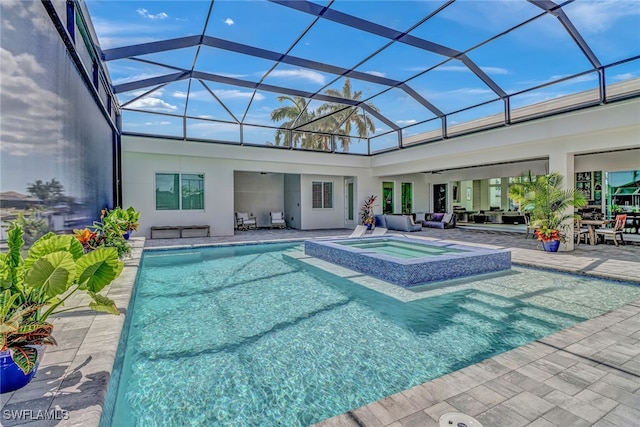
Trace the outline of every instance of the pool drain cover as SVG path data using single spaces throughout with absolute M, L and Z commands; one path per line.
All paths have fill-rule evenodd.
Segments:
M 453 412 L 442 414 L 439 420 L 439 427 L 483 427 L 481 423 L 472 417 L 463 413 Z

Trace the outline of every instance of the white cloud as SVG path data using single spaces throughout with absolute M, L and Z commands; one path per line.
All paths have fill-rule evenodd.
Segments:
M 154 20 L 157 19 L 164 19 L 168 18 L 168 14 L 164 12 L 161 12 L 157 14 L 150 14 L 147 9 L 143 8 L 139 8 L 138 10 L 137 8 L 137 13 L 142 17 Z
M 368 74 L 380 77 L 386 77 L 386 73 L 377 71 L 365 71 L 366 74 Z
M 51 22 L 48 16 L 42 13 L 42 5 L 38 2 L 32 1 L 28 2 L 16 0 L 0 0 L 0 6 L 2 9 L 0 15 L 3 15 L 3 30 L 5 29 L 4 25 L 8 22 L 15 22 L 14 18 L 20 18 L 24 20 L 30 20 L 32 28 L 37 30 L 42 33 L 50 32 Z
M 172 123 L 168 121 L 157 121 L 155 122 L 144 122 L 144 125 L 147 126 L 162 126 L 169 125 Z
M 250 99 L 254 91 L 228 90 L 213 90 L 215 95 L 222 100 L 237 99 Z M 189 95 L 189 99 L 194 100 L 207 101 L 216 102 L 215 98 L 207 91 L 201 90 L 203 91 L 190 91 Z M 187 99 L 187 92 L 181 91 L 174 91 L 172 95 L 174 98 L 183 99 Z M 253 100 L 260 101 L 265 99 L 264 95 L 257 92 Z
M 213 101 L 215 100 L 212 95 L 208 92 L 203 90 L 201 91 L 193 91 L 193 90 L 189 92 L 189 98 L 192 100 L 209 100 Z M 174 98 L 183 99 L 187 99 L 187 92 L 175 90 L 172 95 Z
M 146 97 L 137 100 L 133 102 L 126 107 L 136 109 L 143 109 L 151 111 L 160 111 L 169 112 L 177 110 L 177 106 L 170 104 L 163 100 L 159 98 L 151 97 Z
M 64 140 L 63 126 L 65 122 L 63 118 L 67 110 L 63 99 L 54 92 L 40 86 L 38 82 L 47 82 L 45 68 L 37 62 L 37 58 L 27 53 L 15 55 L 4 48 L 0 48 L 0 102 L 2 106 L 2 125 L 0 129 L 1 151 L 14 156 L 25 156 L 37 154 L 46 154 L 55 155 L 59 154 L 61 145 L 67 145 L 68 141 Z M 37 122 L 36 128 L 32 125 Z
M 161 26 L 153 24 L 145 24 L 138 22 L 134 23 L 130 23 L 115 21 L 110 21 L 97 17 L 92 17 L 92 21 L 98 37 L 101 48 L 106 49 L 122 46 L 126 46 L 150 42 L 158 39 L 157 34 L 168 30 L 166 23 Z
M 250 99 L 253 94 L 253 91 L 242 91 L 233 89 L 235 90 L 216 90 L 212 91 L 222 100 L 239 99 Z M 257 92 L 254 98 L 253 97 L 254 101 L 260 101 L 266 98 L 261 94 Z
M 613 0 L 602 0 L 598 1 L 591 1 L 577 2 L 571 5 L 567 14 L 572 21 L 581 31 L 593 33 L 600 33 L 613 27 L 618 19 L 627 16 L 640 15 L 640 8 L 636 1 Z
M 15 28 L 9 20 L 5 19 L 3 19 L 2 22 L 2 29 L 4 30 L 8 30 L 15 31 Z
M 458 72 L 469 72 L 470 70 L 469 68 L 463 65 L 444 65 L 434 69 L 433 71 L 439 71 Z
M 230 18 L 228 18 L 223 22 L 229 26 L 233 25 L 234 23 L 234 21 Z
M 163 73 L 140 73 L 138 74 L 125 76 L 114 79 L 112 81 L 113 84 L 116 85 L 129 82 L 143 80 L 163 75 Z
M 310 81 L 316 83 L 321 84 L 325 84 L 325 79 L 323 75 L 317 72 L 311 70 L 301 69 L 289 69 L 287 70 L 276 70 L 272 71 L 269 75 L 275 77 L 280 77 L 290 79 L 301 79 Z
M 617 81 L 623 81 L 630 80 L 636 78 L 636 74 L 628 72 L 626 73 L 617 74 L 609 77 L 612 78 L 610 79 Z
M 493 91 L 487 88 L 460 88 L 453 91 L 448 92 L 449 94 L 452 93 L 467 95 L 477 95 L 481 94 L 494 93 Z
M 481 69 L 485 72 L 489 74 L 494 74 L 506 75 L 511 73 L 506 69 L 500 67 L 480 66 Z
M 408 119 L 410 120 L 396 120 L 395 123 L 402 126 L 405 126 L 417 123 L 417 120 L 413 119 Z

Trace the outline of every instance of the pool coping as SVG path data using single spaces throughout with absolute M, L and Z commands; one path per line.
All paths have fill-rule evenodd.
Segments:
M 437 425 L 437 418 L 445 412 L 458 411 L 486 420 L 485 426 L 524 425 L 540 420 L 539 426 L 551 425 L 552 419 L 573 420 L 566 425 L 592 425 L 578 405 L 570 399 L 577 395 L 606 397 L 607 402 L 615 402 L 614 406 L 598 419 L 619 419 L 635 409 L 624 403 L 640 397 L 632 394 L 640 389 L 640 380 L 635 390 L 631 390 L 629 376 L 640 378 L 640 299 L 532 343 L 340 415 L 320 422 L 317 426 L 372 426 Z M 106 294 L 115 301 L 123 315 L 116 317 L 87 310 L 70 312 L 53 318 L 54 334 L 60 346 L 48 348 L 34 381 L 22 389 L 1 395 L 2 425 L 42 426 L 45 415 L 55 417 L 45 425 L 76 426 L 99 426 L 111 373 L 143 250 L 157 251 L 170 248 L 144 248 L 144 238 L 132 238 L 132 255 L 125 259 L 125 267 L 120 277 L 106 289 Z M 547 269 L 585 275 L 578 262 L 573 269 L 565 260 L 559 260 L 558 268 L 551 263 Z M 536 407 L 547 408 L 545 412 L 527 412 L 527 418 L 517 409 L 523 399 L 530 407 L 533 398 Z M 590 376 L 597 379 L 577 391 L 571 380 Z M 301 242 L 309 238 L 300 239 L 247 241 L 238 244 Z M 235 242 L 218 244 L 183 245 L 179 248 L 193 248 L 207 246 L 235 246 Z M 586 274 L 590 276 L 624 281 L 628 278 L 599 274 Z M 606 373 L 600 376 L 592 374 L 594 370 Z M 532 261 L 528 253 L 522 259 Z M 549 394 L 553 398 L 551 402 L 545 399 Z M 483 246 L 474 242 L 465 244 Z

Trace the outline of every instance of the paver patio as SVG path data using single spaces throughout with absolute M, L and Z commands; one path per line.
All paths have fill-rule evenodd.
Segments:
M 317 426 L 437 426 L 439 417 L 446 412 L 462 412 L 474 417 L 487 427 L 514 426 L 625 426 L 640 424 L 640 301 L 636 301 L 597 317 L 524 346 L 321 422 Z M 67 313 L 54 319 L 55 333 L 59 346 L 48 349 L 35 379 L 26 388 L 0 396 L 2 414 L 1 425 L 48 426 L 98 426 L 120 335 L 125 316 L 115 317 L 86 310 Z M 458 228 L 450 230 L 424 229 L 413 236 L 511 248 L 513 262 L 528 265 L 545 265 L 549 268 L 640 283 L 640 247 L 636 243 L 618 247 L 611 245 L 581 245 L 571 252 L 549 254 L 536 248 L 537 242 L 519 233 Z M 261 230 L 237 232 L 236 236 L 182 239 L 134 239 L 135 248 L 121 277 L 109 288 L 108 293 L 125 315 L 127 309 L 143 246 L 195 246 L 239 242 L 287 240 L 349 235 L 350 229 L 313 231 L 281 230 Z

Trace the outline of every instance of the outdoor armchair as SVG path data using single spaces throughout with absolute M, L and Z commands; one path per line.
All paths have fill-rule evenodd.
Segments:
M 236 223 L 236 227 L 241 230 L 254 229 L 258 228 L 257 227 L 256 219 L 253 215 L 253 213 L 250 214 L 245 212 L 235 212 Z
M 282 229 L 286 228 L 286 222 L 284 218 L 284 214 L 281 210 L 280 212 L 270 212 L 270 216 L 271 228 L 275 227 L 282 228 Z

